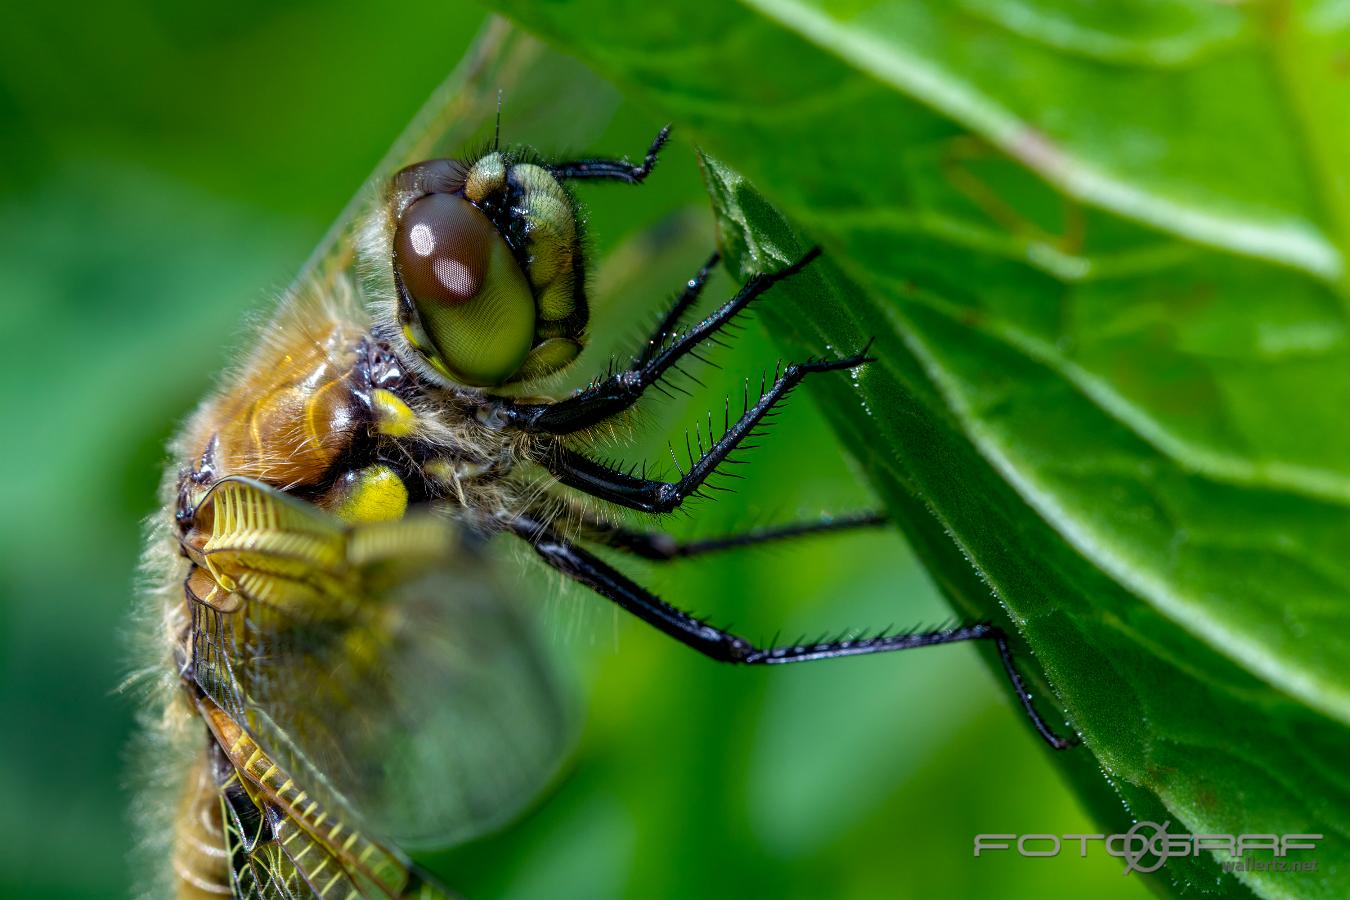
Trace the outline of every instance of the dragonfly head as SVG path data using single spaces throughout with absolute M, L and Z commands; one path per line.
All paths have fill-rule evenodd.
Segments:
M 437 374 L 454 384 L 484 388 L 531 381 L 562 369 L 579 355 L 588 315 L 584 284 L 578 205 L 572 195 L 546 167 L 495 150 L 469 162 L 436 159 L 411 166 L 395 175 L 390 203 L 394 226 L 392 248 L 398 326 L 404 340 Z

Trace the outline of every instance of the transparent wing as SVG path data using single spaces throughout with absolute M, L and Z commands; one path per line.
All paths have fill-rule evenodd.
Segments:
M 299 825 L 292 816 L 273 806 L 267 806 L 265 812 L 274 834 L 274 841 L 258 850 L 266 850 L 276 891 L 274 895 L 260 893 L 259 898 L 276 897 L 280 900 L 288 900 L 294 895 L 284 892 L 296 887 L 301 892 L 293 896 L 323 900 L 343 900 L 347 898 L 374 898 L 396 897 L 417 900 L 449 900 L 452 895 L 424 878 L 414 867 L 408 866 L 401 874 L 402 885 L 397 894 L 392 894 L 378 882 L 351 868 L 340 852 Z M 277 882 L 275 876 L 289 872 L 295 874 L 289 881 Z
M 311 505 L 258 483 L 237 479 L 221 482 L 207 502 L 213 523 L 203 562 L 232 584 L 244 602 L 194 603 L 193 675 L 208 697 L 251 735 L 279 766 L 317 801 L 348 816 L 371 833 L 406 846 L 444 845 L 487 831 L 513 816 L 544 788 L 568 742 L 569 720 L 536 636 L 511 599 L 495 587 L 487 563 L 472 546 L 458 543 L 449 524 L 429 517 L 351 528 Z
M 297 785 L 294 779 L 231 717 L 208 699 L 199 698 L 198 706 L 216 741 L 208 752 L 208 767 L 215 774 L 211 794 L 220 836 L 220 854 L 228 864 L 228 886 L 222 891 L 239 900 L 391 900 L 409 898 L 448 900 L 451 895 L 422 874 L 407 858 L 362 834 L 340 808 L 326 807 Z M 211 880 L 209 894 L 221 893 Z M 200 896 L 196 890 L 182 896 Z
M 305 883 L 298 870 L 276 841 L 261 842 L 250 849 L 244 849 L 242 834 L 231 824 L 226 827 L 227 850 L 231 855 L 231 880 L 232 896 L 237 900 L 312 900 L 314 894 Z

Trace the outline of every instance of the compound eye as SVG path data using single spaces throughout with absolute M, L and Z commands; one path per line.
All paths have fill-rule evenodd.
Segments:
M 518 370 L 535 342 L 536 309 L 529 283 L 503 238 L 485 215 L 460 195 L 440 193 L 424 196 L 407 207 L 394 235 L 394 263 L 431 347 L 417 347 L 444 373 L 468 386 L 500 386 Z

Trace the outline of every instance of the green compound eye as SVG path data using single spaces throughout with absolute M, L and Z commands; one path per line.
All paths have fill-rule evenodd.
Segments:
M 396 230 L 393 247 L 394 263 L 431 347 L 418 347 L 435 367 L 455 380 L 471 386 L 501 386 L 518 371 L 535 342 L 536 310 L 529 283 L 501 235 L 483 213 L 459 195 L 436 193 L 420 198 L 407 208 Z

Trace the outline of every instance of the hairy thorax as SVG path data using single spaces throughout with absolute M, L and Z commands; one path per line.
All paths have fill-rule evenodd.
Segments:
M 411 503 L 435 502 L 455 514 L 470 510 L 479 515 L 514 509 L 518 491 L 507 478 L 520 454 L 519 439 L 477 422 L 471 407 L 445 389 L 426 387 L 368 328 L 336 319 L 325 326 L 288 335 L 259 355 L 229 388 L 204 405 L 190 423 L 181 445 L 188 462 L 180 471 L 176 512 L 180 529 L 190 529 L 192 516 L 217 482 L 226 475 L 249 478 L 274 487 L 354 523 L 400 518 Z

